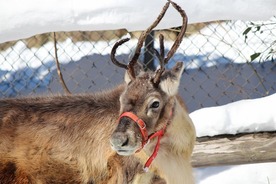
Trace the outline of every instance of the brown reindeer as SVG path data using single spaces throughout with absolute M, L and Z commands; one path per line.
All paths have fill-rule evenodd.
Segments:
M 190 161 L 195 139 L 195 132 L 193 124 L 185 108 L 177 94 L 179 82 L 183 68 L 183 63 L 177 63 L 175 67 L 170 71 L 166 71 L 160 75 L 157 79 L 158 73 L 152 73 L 148 72 L 137 76 L 130 81 L 120 97 L 120 112 L 121 114 L 118 125 L 111 138 L 111 144 L 113 149 L 120 155 L 126 156 L 133 155 L 140 159 L 143 164 L 144 162 L 146 171 L 151 164 L 155 172 L 165 179 L 168 184 L 174 184 L 185 183 L 189 184 L 193 183 L 192 167 Z M 153 81 L 159 81 L 156 83 Z
M 158 57 L 161 62 L 161 68 L 156 72 L 142 72 L 138 75 L 133 68 L 138 59 L 143 42 L 148 33 L 157 25 L 164 15 L 170 3 L 183 15 L 183 22 L 187 20 L 178 6 L 172 2 L 167 2 L 157 20 L 151 27 L 145 31 L 139 39 L 135 54 L 129 65 L 118 64 L 115 55 L 116 50 L 125 40 L 118 42 L 114 47 L 111 55 L 113 62 L 124 67 L 128 68 L 126 83 L 120 85 L 111 90 L 95 94 L 9 99 L 0 100 L 0 184 L 55 183 L 86 183 L 101 184 L 152 183 L 164 183 L 163 177 L 169 184 L 186 182 L 191 183 L 192 177 L 190 162 L 190 157 L 193 147 L 195 137 L 194 128 L 181 100 L 176 94 L 184 64 L 179 63 L 171 70 L 164 72 L 164 65 L 174 53 L 183 37 L 186 27 L 185 23 L 174 45 L 166 58 L 164 58 L 163 40 L 160 41 L 161 49 L 160 54 L 156 51 Z M 159 132 L 156 139 L 160 141 L 158 154 L 153 162 L 149 173 L 143 173 L 142 168 L 156 141 L 149 142 L 141 151 L 141 140 L 144 139 L 143 144 L 148 140 L 147 136 L 141 137 L 140 130 L 128 116 L 122 116 L 118 125 L 118 115 L 127 111 L 133 113 L 145 122 L 148 135 L 155 132 Z M 133 154 L 138 148 L 140 152 Z M 125 157 L 119 155 L 131 155 Z M 163 138 L 159 139 L 162 134 Z

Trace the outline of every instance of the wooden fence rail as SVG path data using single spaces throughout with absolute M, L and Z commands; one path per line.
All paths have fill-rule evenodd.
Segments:
M 250 133 L 234 135 L 222 135 L 211 137 L 204 137 L 198 138 L 193 154 L 192 159 L 192 165 L 195 167 L 201 167 L 212 166 L 227 165 L 248 164 L 253 163 L 272 162 L 276 162 L 276 132 L 263 132 L 261 133 Z

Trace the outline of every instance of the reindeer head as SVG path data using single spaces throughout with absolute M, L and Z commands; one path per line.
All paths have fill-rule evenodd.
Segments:
M 130 39 L 124 39 L 116 43 L 113 48 L 111 54 L 111 59 L 115 65 L 128 69 L 125 80 L 126 84 L 126 88 L 120 97 L 120 116 L 117 128 L 115 130 L 112 135 L 110 140 L 112 148 L 120 155 L 129 155 L 133 154 L 142 148 L 147 142 L 150 136 L 159 130 L 163 129 L 170 120 L 173 113 L 174 103 L 174 97 L 178 92 L 178 88 L 183 70 L 183 63 L 179 62 L 170 70 L 165 71 L 164 65 L 166 64 L 173 55 L 180 44 L 185 33 L 187 24 L 187 17 L 184 11 L 176 4 L 170 1 L 165 4 L 162 11 L 155 22 L 145 31 L 141 35 L 138 41 L 135 53 L 128 65 L 123 64 L 117 61 L 115 57 L 116 49 L 122 44 Z M 137 62 L 144 41 L 146 37 L 150 32 L 161 20 L 170 4 L 180 13 L 183 18 L 183 26 L 175 42 L 165 58 L 164 55 L 164 50 L 163 35 L 160 35 L 159 39 L 160 43 L 160 53 L 156 49 L 155 51 L 160 63 L 160 68 L 154 72 L 140 72 L 137 76 L 134 70 L 134 66 Z

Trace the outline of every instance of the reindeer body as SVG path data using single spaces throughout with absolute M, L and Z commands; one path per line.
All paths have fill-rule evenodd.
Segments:
M 146 177 L 141 173 L 142 165 L 146 160 L 151 149 L 150 145 L 140 153 L 130 156 L 125 157 L 114 155 L 114 151 L 110 147 L 109 140 L 117 125 L 117 120 L 120 107 L 119 97 L 125 88 L 124 84 L 110 91 L 94 95 L 84 95 L 45 97 L 0 100 L 0 183 L 22 184 L 33 183 L 108 183 L 113 184 L 132 183 L 154 183 L 152 173 Z M 194 135 L 189 135 L 194 132 L 193 127 L 188 118 L 181 99 L 176 97 L 175 116 L 170 125 L 165 136 L 162 140 L 160 152 L 151 169 L 167 180 L 168 177 L 177 178 L 176 171 L 179 171 L 180 179 L 186 178 L 192 181 L 191 168 L 189 162 L 193 143 Z M 171 150 L 171 146 L 178 148 L 175 150 Z M 157 179 L 157 183 L 163 180 Z M 135 155 L 139 160 L 134 157 Z
M 46 98 L 9 99 L 0 101 L 0 183 L 97 183 L 101 183 L 109 178 L 107 161 L 115 154 L 110 147 L 109 140 L 110 136 L 116 125 L 119 107 L 119 95 L 125 87 L 122 85 L 111 91 L 95 95 L 61 96 Z M 124 183 L 122 181 L 114 182 L 115 183 Z

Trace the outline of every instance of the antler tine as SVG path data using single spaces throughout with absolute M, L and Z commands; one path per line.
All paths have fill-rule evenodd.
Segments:
M 140 55 L 141 49 L 145 40 L 147 35 L 156 27 L 164 16 L 169 6 L 170 2 L 167 2 L 164 6 L 161 12 L 151 26 L 146 29 L 140 36 L 138 40 L 137 46 L 135 52 L 135 53 L 128 66 L 129 72 L 132 77 L 135 78 L 134 65 L 137 61 Z
M 117 48 L 124 43 L 130 40 L 129 38 L 125 38 L 125 39 L 120 40 L 116 42 L 112 49 L 111 54 L 111 61 L 116 65 L 122 68 L 127 69 L 128 69 L 128 65 L 121 63 L 117 60 L 115 56 Z
M 155 48 L 154 50 L 156 55 L 159 60 L 160 64 L 160 65 L 164 65 L 163 60 L 164 62 L 164 52 L 165 54 L 164 49 L 164 38 L 163 34 L 160 34 L 159 36 L 160 50 L 160 55 L 159 53 Z
M 182 17 L 182 26 L 180 32 L 177 37 L 176 40 L 168 53 L 166 58 L 164 59 L 164 63 L 167 64 L 170 59 L 174 54 L 181 43 L 187 28 L 188 19 L 185 11 L 178 5 L 170 0 L 168 0 L 173 6 L 180 14 Z
M 165 69 L 164 64 L 165 66 L 164 59 L 164 38 L 163 34 L 161 34 L 159 35 L 160 49 L 160 55 L 159 53 L 155 48 L 154 50 L 156 55 L 158 59 L 160 64 L 160 68 L 157 70 L 155 75 L 153 79 L 153 84 L 158 85 L 160 81 L 160 78 Z

